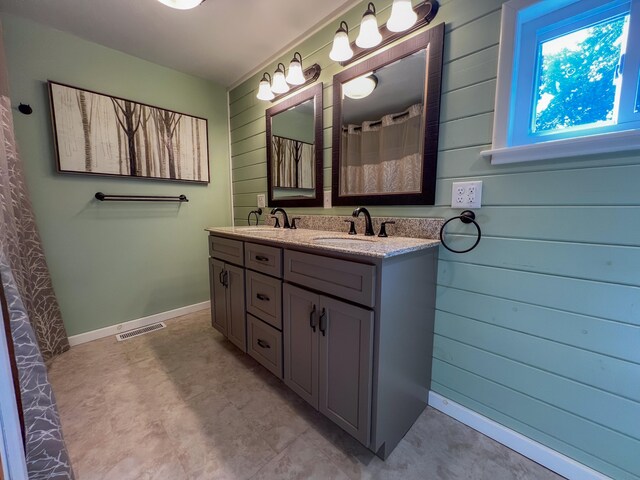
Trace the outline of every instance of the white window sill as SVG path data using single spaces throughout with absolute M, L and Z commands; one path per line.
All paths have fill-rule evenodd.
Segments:
M 539 160 L 558 159 L 606 153 L 640 150 L 640 130 L 629 130 L 625 131 L 608 133 L 575 138 L 556 140 L 521 146 L 505 147 L 482 151 L 480 155 L 484 157 L 491 157 L 491 164 L 504 164 Z

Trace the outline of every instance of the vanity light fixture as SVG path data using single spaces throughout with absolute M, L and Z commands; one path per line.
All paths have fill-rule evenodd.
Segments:
M 289 92 L 289 86 L 286 81 L 285 74 L 285 67 L 283 63 L 278 63 L 276 71 L 274 73 L 271 86 L 271 91 L 275 94 L 281 94 Z
M 286 78 L 286 82 L 291 85 L 301 85 L 305 83 L 305 78 L 303 73 L 302 64 L 302 58 L 300 52 L 295 52 L 293 58 L 290 63 L 288 72 Z
M 316 63 L 307 68 L 301 73 L 303 82 L 299 84 L 292 84 L 283 76 L 283 81 L 287 89 L 286 92 L 280 93 L 276 93 L 273 86 L 275 82 L 278 71 L 284 72 L 284 65 L 279 63 L 272 82 L 271 76 L 267 73 L 264 73 L 260 81 L 257 95 L 255 96 L 259 99 L 273 102 L 279 100 L 281 97 L 289 95 L 298 90 L 316 81 L 320 77 L 321 71 L 321 67 Z M 300 60 L 296 59 L 296 63 L 301 60 L 300 54 L 296 52 L 297 56 L 300 56 Z M 287 85 L 289 82 L 292 86 Z
M 371 71 L 361 76 L 347 82 L 342 85 L 343 93 L 346 96 L 352 99 L 356 100 L 364 98 L 370 95 L 375 89 L 377 87 L 378 81 L 377 77 Z
M 370 2 L 362 20 L 359 35 L 355 42 L 349 44 L 347 24 L 343 21 L 339 29 L 334 36 L 333 47 L 329 55 L 331 59 L 345 66 L 370 54 L 372 50 L 383 47 L 431 23 L 438 13 L 439 7 L 439 0 L 424 0 L 413 8 L 410 0 L 394 0 L 390 20 L 378 29 L 375 13 L 375 5 Z
M 341 21 L 339 29 L 336 32 L 334 37 L 332 49 L 329 54 L 329 58 L 337 62 L 342 62 L 350 59 L 353 55 L 353 51 L 350 45 L 348 34 L 348 25 L 345 21 Z
M 386 25 L 387 29 L 393 32 L 400 32 L 410 29 L 416 22 L 418 17 L 416 13 L 413 9 L 411 0 L 394 0 L 393 2 L 391 15 Z
M 275 96 L 271 89 L 271 78 L 269 74 L 265 72 L 261 80 L 260 79 L 259 87 L 257 95 L 256 95 L 258 99 L 267 101 L 272 100 L 276 97 Z
M 172 8 L 182 10 L 186 10 L 191 9 L 196 7 L 206 0 L 157 0 L 161 3 Z
M 362 48 L 371 48 L 380 44 L 382 40 L 382 37 L 379 31 L 377 22 L 375 5 L 369 1 L 367 9 L 363 15 L 358 36 L 356 40 L 356 45 Z

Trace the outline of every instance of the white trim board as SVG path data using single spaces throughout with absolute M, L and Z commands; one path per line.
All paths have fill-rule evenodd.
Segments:
M 611 480 L 610 478 L 562 454 L 492 420 L 446 398 L 437 393 L 429 391 L 428 405 L 434 408 L 530 459 L 569 479 L 584 480 Z
M 210 301 L 199 303 L 178 308 L 118 324 L 87 332 L 69 337 L 69 342 L 71 346 L 77 345 L 120 333 L 137 328 L 143 327 L 148 325 L 210 308 Z

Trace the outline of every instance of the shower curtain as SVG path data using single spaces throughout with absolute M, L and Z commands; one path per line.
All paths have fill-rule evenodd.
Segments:
M 415 104 L 404 111 L 383 116 L 380 120 L 364 122 L 360 125 L 348 125 L 343 129 L 341 147 L 341 194 L 349 195 L 391 193 L 415 193 L 421 191 L 422 168 L 422 139 L 424 132 L 422 125 L 422 104 Z
M 0 27 L 0 279 L 8 305 L 10 330 L 13 343 L 24 422 L 26 462 L 30 480 L 58 479 L 63 480 L 74 478 L 63 437 L 57 408 L 44 360 L 69 349 L 69 344 L 49 275 L 26 186 L 14 136 L 12 112 L 9 96 L 2 31 Z
M 34 331 L 43 357 L 46 360 L 69 349 L 69 344 L 58 304 L 53 289 L 27 189 L 14 135 L 12 112 L 9 94 L 3 43 L 0 35 L 0 234 L 0 248 L 7 258 Z

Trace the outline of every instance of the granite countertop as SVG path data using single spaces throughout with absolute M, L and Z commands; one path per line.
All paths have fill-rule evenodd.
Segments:
M 279 244 L 283 246 L 301 246 L 322 251 L 337 252 L 379 258 L 385 258 L 434 247 L 440 244 L 439 240 L 393 236 L 382 238 L 376 236 L 352 235 L 341 232 L 299 228 L 294 230 L 264 226 L 246 226 L 242 227 L 212 227 L 205 229 L 206 231 L 244 240 L 264 241 Z

